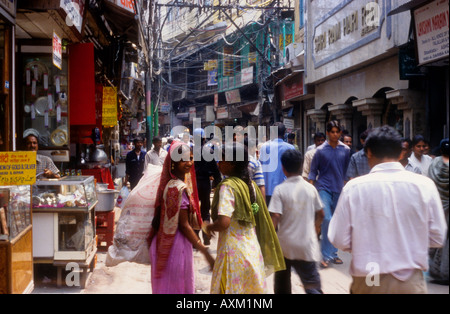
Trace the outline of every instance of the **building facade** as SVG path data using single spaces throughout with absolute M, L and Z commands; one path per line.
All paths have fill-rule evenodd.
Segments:
M 411 14 L 408 9 L 397 14 L 389 14 L 396 8 L 409 1 L 368 1 L 364 0 L 344 1 L 315 0 L 306 2 L 305 61 L 304 83 L 314 89 L 313 108 L 303 110 L 306 114 L 304 129 L 310 136 L 317 132 L 325 132 L 326 121 L 337 118 L 355 139 L 365 130 L 387 124 L 393 126 L 403 135 L 410 138 L 417 134 L 421 134 L 430 139 L 432 145 L 437 145 L 442 137 L 448 136 L 448 97 L 448 87 L 444 87 L 444 82 L 448 82 L 448 1 L 428 1 L 435 4 L 443 2 L 447 3 L 447 20 L 442 22 L 446 27 L 447 45 L 446 52 L 436 61 L 419 64 L 414 47 L 415 37 L 411 27 Z

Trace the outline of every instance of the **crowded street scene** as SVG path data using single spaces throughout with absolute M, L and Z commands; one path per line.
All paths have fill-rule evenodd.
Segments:
M 0 0 L 0 294 L 81 294 L 171 295 L 167 309 L 196 311 L 293 309 L 294 303 L 280 302 L 279 296 L 297 294 L 449 294 L 449 4 L 446 0 L 55 0 Z M 234 299 L 220 295 L 241 295 Z

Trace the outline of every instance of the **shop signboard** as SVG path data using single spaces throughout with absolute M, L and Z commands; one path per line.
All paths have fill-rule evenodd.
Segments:
M 449 54 L 449 0 L 437 0 L 415 10 L 414 11 L 414 17 L 419 65 L 425 64 L 445 58 L 448 58 Z
M 216 59 L 214 60 L 208 60 L 208 61 L 204 63 L 204 71 L 211 71 L 218 68 L 218 60 Z
M 58 69 L 62 70 L 62 41 L 60 36 L 54 31 L 53 32 L 52 49 L 53 63 Z
M 218 73 L 217 69 L 212 69 L 214 70 L 208 71 L 208 75 L 207 86 L 217 86 L 218 84 L 217 78 L 218 74 Z
M 242 86 L 253 83 L 253 66 L 252 66 L 242 69 L 241 74 L 241 84 Z
M 170 111 L 170 103 L 165 102 L 161 102 L 163 103 L 160 103 L 160 112 L 165 113 L 169 113 Z
M 83 17 L 85 5 L 85 0 L 61 0 L 60 2 L 60 6 L 65 12 L 67 14 L 66 19 L 66 24 L 69 26 L 74 26 L 78 31 L 81 34 L 82 25 L 83 21 Z
M 22 151 L 18 152 L 0 152 L 0 186 L 13 185 L 31 185 L 35 183 L 37 174 L 36 173 L 36 152 L 28 151 Z
M 408 43 L 408 44 L 402 47 L 399 47 L 399 70 L 400 80 L 407 80 L 413 77 L 424 76 L 425 74 L 421 72 L 419 66 L 418 68 L 417 62 L 415 48 L 413 44 Z
M 4 8 L 4 9 L 14 17 L 16 16 L 16 0 L 0 0 L 0 7 Z
M 135 10 L 135 6 L 134 4 L 135 0 L 110 0 L 110 1 L 115 3 L 115 4 L 123 9 L 124 9 L 134 14 L 136 14 Z
M 346 0 L 342 1 L 332 1 L 338 5 L 333 8 L 316 19 L 312 31 L 311 53 L 315 68 L 317 68 L 360 48 L 381 37 L 381 27 L 386 17 L 385 12 L 390 5 L 390 1 L 383 1 L 363 0 L 357 1 Z
M 113 126 L 117 124 L 117 94 L 116 90 L 112 87 L 104 87 L 103 90 L 103 95 L 102 118 L 102 125 L 105 126 L 109 126 L 107 127 Z
M 283 123 L 285 125 L 287 133 L 288 132 L 292 132 L 295 128 L 295 126 L 294 119 L 284 118 Z
M 222 107 L 219 107 L 217 110 L 217 119 L 228 119 L 228 107 L 226 106 Z
M 286 82 L 283 86 L 284 98 L 285 101 L 301 96 L 304 94 L 303 78 L 303 72 L 299 75 L 295 76 L 295 79 L 290 80 Z
M 226 91 L 225 93 L 227 104 L 231 104 L 240 103 L 241 101 L 240 93 L 239 89 L 234 89 L 236 90 Z

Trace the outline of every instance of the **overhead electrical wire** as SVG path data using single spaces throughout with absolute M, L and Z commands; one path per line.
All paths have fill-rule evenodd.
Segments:
M 230 58 L 234 61 L 244 60 L 249 55 L 242 55 L 238 54 L 246 45 L 239 46 L 237 50 L 232 54 L 227 54 L 223 52 L 222 47 L 226 45 L 234 46 L 245 37 L 236 30 L 232 33 L 227 35 L 222 32 L 228 30 L 232 27 L 228 23 L 227 27 L 215 29 L 201 29 L 197 27 L 186 30 L 180 24 L 180 20 L 175 18 L 177 27 L 186 33 L 190 31 L 190 35 L 181 43 L 174 36 L 170 38 L 172 42 L 178 45 L 177 49 L 186 49 L 181 53 L 176 53 L 171 60 L 176 66 L 167 65 L 165 55 L 160 58 L 158 54 L 155 59 L 160 65 L 159 71 L 164 71 L 159 73 L 163 84 L 159 90 L 158 99 L 165 98 L 161 96 L 162 90 L 170 89 L 194 93 L 199 90 L 187 87 L 193 83 L 168 82 L 162 73 L 169 71 L 173 73 L 181 73 L 189 78 L 203 78 L 205 79 L 195 80 L 195 85 L 201 85 L 207 83 L 207 78 L 201 74 L 202 68 L 201 62 L 207 59 L 214 59 L 220 56 L 226 58 Z M 285 7 L 276 7 L 264 7 L 260 14 L 256 13 L 254 19 L 241 26 L 245 31 L 245 35 L 255 38 L 265 34 L 268 26 L 264 21 L 273 16 L 273 10 L 290 9 Z M 159 28 L 157 40 L 158 41 L 155 45 L 157 51 L 174 49 L 169 47 L 165 48 L 157 43 L 162 43 L 162 35 L 165 23 L 169 15 L 165 15 L 163 23 Z M 192 5 L 179 4 L 163 5 L 156 4 L 156 6 L 165 6 L 169 7 L 168 13 L 176 6 L 181 12 L 181 8 L 196 8 Z M 268 77 L 271 73 L 264 65 L 260 70 L 263 77 Z M 261 82 L 263 91 L 268 91 L 272 90 L 263 78 Z M 203 38 L 203 34 L 211 31 L 217 32 L 220 31 L 223 33 L 213 35 L 207 38 Z M 247 5 L 245 11 L 247 12 L 256 9 L 261 10 L 262 8 L 256 6 Z M 240 64 L 234 66 L 231 70 L 234 75 L 240 72 Z M 264 27 L 254 30 L 249 30 L 248 25 L 255 24 Z M 230 6 L 226 9 L 239 9 L 243 6 L 236 5 L 232 7 Z M 258 5 L 268 5 L 274 1 L 270 0 Z M 201 14 L 197 14 L 196 18 L 200 20 Z M 163 18 L 159 9 L 159 18 Z M 263 50 L 271 49 L 266 46 Z M 164 42 L 170 44 L 169 39 Z M 206 6 L 202 9 L 209 9 Z M 200 53 L 200 60 L 197 53 Z M 186 67 L 185 64 L 192 64 Z M 234 19 L 243 18 L 241 16 Z M 169 32 L 173 34 L 176 32 Z

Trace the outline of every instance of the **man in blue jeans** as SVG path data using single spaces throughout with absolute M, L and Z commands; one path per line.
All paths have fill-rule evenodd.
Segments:
M 316 186 L 324 206 L 324 212 L 325 216 L 321 226 L 321 246 L 322 258 L 321 267 L 325 268 L 328 267 L 330 262 L 337 264 L 342 264 L 342 260 L 338 257 L 336 248 L 332 245 L 328 239 L 328 226 L 335 209 L 342 189 L 345 183 L 347 169 L 350 158 L 350 150 L 348 146 L 339 141 L 342 131 L 341 127 L 338 121 L 335 120 L 328 123 L 326 128 L 326 132 L 328 140 L 325 143 L 318 147 L 311 164 L 311 169 L 308 178 L 309 182 Z

